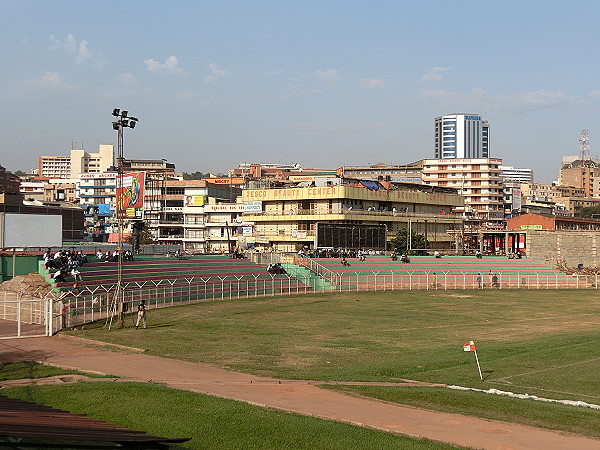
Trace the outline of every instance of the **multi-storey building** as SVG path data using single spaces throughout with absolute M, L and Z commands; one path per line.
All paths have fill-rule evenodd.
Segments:
M 70 179 L 52 179 L 44 185 L 44 202 L 55 202 L 78 203 L 77 190 L 78 179 Z
M 20 182 L 19 177 L 8 171 L 4 167 L 0 166 L 0 193 L 19 194 L 19 184 Z
M 118 228 L 116 222 L 116 204 L 115 199 L 117 174 L 113 172 L 105 173 L 88 173 L 79 175 L 78 190 L 77 189 L 80 204 L 84 211 L 86 222 L 86 232 L 88 237 L 97 242 L 107 242 L 109 234 L 118 232 Z
M 379 182 L 370 180 L 348 179 L 333 177 L 317 177 L 314 181 L 293 186 L 265 189 L 245 189 L 242 193 L 245 211 L 243 237 L 246 243 L 260 250 L 297 251 L 301 248 L 325 248 L 329 247 L 384 250 L 388 240 L 394 237 L 400 229 L 409 229 L 416 233 L 423 234 L 430 243 L 430 248 L 448 249 L 453 246 L 454 238 L 448 231 L 462 229 L 462 215 L 455 216 L 451 212 L 456 208 L 463 208 L 463 200 L 455 189 L 409 184 Z
M 33 181 L 21 181 L 19 189 L 25 200 L 32 201 L 44 201 L 44 187 L 46 183 L 43 181 Z
M 110 167 L 114 165 L 114 150 L 112 145 L 99 145 L 99 153 L 89 153 L 83 150 L 72 149 L 69 156 L 42 156 L 38 157 L 38 166 L 37 175 L 40 177 L 57 178 L 76 178 L 82 173 L 101 173 L 107 171 Z
M 435 118 L 434 142 L 434 157 L 437 159 L 466 159 L 489 158 L 490 154 L 489 149 L 489 126 L 487 121 L 483 121 L 479 115 L 475 114 L 454 113 L 449 115 L 441 116 Z
M 502 178 L 500 177 L 502 160 L 498 159 L 482 158 L 478 159 L 443 159 L 423 160 L 422 180 L 424 185 L 450 187 L 456 189 L 464 197 L 465 207 L 469 214 L 485 222 L 483 226 L 494 227 L 502 226 L 504 215 Z
M 501 165 L 500 167 L 501 171 L 500 175 L 505 183 L 533 183 L 533 169 L 525 168 L 515 168 L 512 166 Z
M 345 166 L 337 169 L 337 175 L 341 177 L 367 179 L 372 180 L 421 184 L 422 160 L 404 165 L 390 165 L 383 163 L 378 163 L 371 166 Z
M 594 184 L 596 179 L 600 178 L 600 165 L 593 159 L 585 160 L 578 159 L 571 162 L 565 163 L 563 165 L 560 172 L 559 185 L 570 186 L 577 188 L 584 189 L 586 197 L 593 197 L 594 193 Z
M 238 224 L 241 223 L 241 215 L 243 211 L 243 204 L 236 204 L 236 200 L 241 194 L 241 190 L 230 185 L 223 185 L 211 183 L 206 180 L 182 180 L 168 179 L 160 184 L 147 182 L 144 206 L 144 221 L 149 230 L 160 243 L 181 244 L 186 251 L 217 251 L 229 249 L 230 245 L 236 246 Z
M 291 176 L 297 176 L 301 175 L 305 176 L 316 175 L 335 175 L 335 169 L 304 168 L 301 164 L 282 164 L 264 163 L 260 164 L 254 163 L 242 163 L 235 169 L 229 171 L 229 177 L 235 178 L 272 179 L 284 180 Z

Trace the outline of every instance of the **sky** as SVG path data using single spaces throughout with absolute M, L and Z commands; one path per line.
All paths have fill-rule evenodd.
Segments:
M 72 146 L 97 153 L 99 144 L 116 144 L 117 136 L 111 125 L 113 108 L 125 109 L 140 119 L 136 129 L 125 129 L 124 152 L 125 158 L 168 159 L 179 171 L 225 172 L 241 163 L 298 163 L 308 167 L 338 168 L 345 165 L 402 164 L 433 156 L 433 125 L 435 116 L 459 112 L 479 114 L 490 123 L 490 154 L 510 166 L 534 168 L 535 181 L 549 183 L 557 178 L 562 156 L 579 154 L 580 130 L 588 129 L 592 156 L 600 154 L 600 100 L 598 47 L 600 43 L 600 2 L 539 0 L 495 2 L 306 0 L 302 1 L 92 1 L 0 0 L 0 155 L 0 164 L 10 170 L 31 170 L 40 155 L 68 155 Z

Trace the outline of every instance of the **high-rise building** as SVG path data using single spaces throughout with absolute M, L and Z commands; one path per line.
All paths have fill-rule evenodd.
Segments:
M 488 222 L 487 226 L 501 226 L 504 217 L 502 177 L 500 178 L 502 159 L 445 159 L 423 160 L 422 182 L 426 185 L 456 188 L 464 198 L 467 210 L 473 215 Z
M 98 153 L 89 153 L 83 150 L 72 149 L 69 156 L 42 156 L 38 157 L 38 168 L 37 175 L 41 177 L 54 178 L 76 178 L 82 173 L 103 173 L 110 167 L 114 165 L 114 151 L 112 145 L 100 145 Z
M 456 113 L 435 118 L 435 136 L 434 140 L 435 150 L 435 159 L 468 159 L 489 158 L 489 126 L 487 121 L 483 121 L 479 115 L 473 114 Z

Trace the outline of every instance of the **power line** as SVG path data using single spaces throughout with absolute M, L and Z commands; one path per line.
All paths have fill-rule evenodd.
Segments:
M 333 154 L 327 154 L 306 160 L 303 162 L 308 162 L 321 159 L 325 157 L 335 157 L 363 150 L 366 150 L 387 145 L 394 143 L 408 141 L 410 140 L 433 135 L 433 132 L 428 132 L 408 137 L 400 138 L 385 142 L 356 148 L 349 150 Z M 498 120 L 530 112 L 566 104 L 599 96 L 600 96 L 600 92 L 598 93 L 559 102 L 511 113 L 488 119 L 489 121 Z

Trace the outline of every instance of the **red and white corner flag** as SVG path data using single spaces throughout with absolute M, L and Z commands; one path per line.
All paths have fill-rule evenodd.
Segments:
M 476 348 L 474 343 L 475 342 L 471 340 L 463 345 L 463 350 L 468 352 L 470 351 L 474 352 L 476 360 L 478 370 L 481 381 L 483 381 L 483 379 L 477 354 Z
M 463 346 L 463 350 L 466 351 L 476 351 L 474 341 L 469 341 L 469 342 L 464 344 Z

